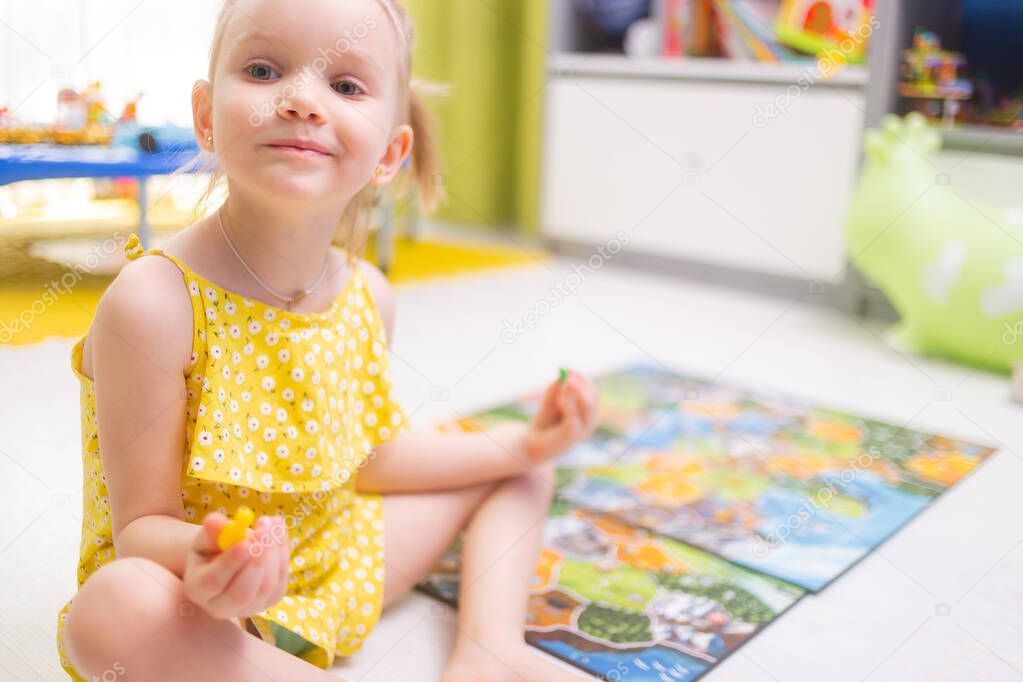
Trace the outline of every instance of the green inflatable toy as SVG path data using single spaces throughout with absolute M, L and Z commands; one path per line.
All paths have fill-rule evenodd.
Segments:
M 1006 225 L 1000 211 L 961 193 L 930 159 L 940 147 L 940 138 L 916 112 L 903 119 L 886 115 L 880 129 L 868 130 L 865 139 L 866 160 L 847 216 L 846 233 L 849 257 L 856 266 L 886 294 L 902 318 L 893 332 L 893 342 L 904 348 L 1002 372 L 1008 371 L 1012 362 L 1023 360 L 1023 229 Z

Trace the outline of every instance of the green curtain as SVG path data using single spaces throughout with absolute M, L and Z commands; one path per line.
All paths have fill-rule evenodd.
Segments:
M 548 4 L 539 0 L 406 0 L 406 4 L 415 21 L 418 37 L 413 66 L 414 77 L 450 85 L 451 95 L 430 102 L 437 120 L 449 201 L 435 214 L 442 219 L 504 226 L 512 224 L 527 232 L 537 230 L 538 218 L 541 113 L 546 79 Z

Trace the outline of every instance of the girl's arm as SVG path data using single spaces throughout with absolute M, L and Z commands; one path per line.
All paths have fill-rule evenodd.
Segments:
M 588 379 L 572 371 L 564 383 L 554 382 L 547 388 L 536 416 L 530 424 L 507 422 L 485 432 L 463 433 L 443 433 L 435 431 L 406 431 L 388 443 L 378 446 L 360 470 L 356 480 L 357 489 L 366 492 L 394 493 L 447 489 L 496 480 L 523 473 L 534 466 L 567 450 L 572 444 L 588 437 L 595 429 L 598 398 L 597 389 Z M 388 282 L 378 269 L 363 261 L 360 266 L 366 274 L 377 309 L 384 323 L 387 339 L 392 339 L 394 320 L 394 302 Z
M 504 478 L 528 471 L 534 462 L 528 453 L 528 428 L 526 424 L 509 422 L 485 432 L 461 433 L 444 433 L 436 431 L 406 431 L 388 443 L 377 447 L 357 475 L 357 488 L 364 492 L 396 493 L 454 488 Z
M 535 466 L 562 453 L 574 444 L 590 436 L 595 428 L 598 402 L 597 390 L 589 380 L 572 371 L 564 383 L 555 381 L 547 388 L 536 415 L 531 423 L 506 422 L 485 432 L 445 433 L 434 431 L 410 431 L 402 433 L 392 441 L 377 447 L 357 475 L 356 484 L 360 491 L 385 493 L 414 492 L 454 488 L 501 479 L 526 472 Z
M 159 563 L 179 577 L 183 579 L 188 551 L 193 544 L 200 525 L 187 522 L 177 517 L 161 514 L 149 514 L 139 517 L 130 522 L 115 535 L 116 554 L 119 558 L 130 557 L 145 557 Z
M 128 263 L 104 294 L 89 333 L 88 355 L 94 380 L 99 438 L 111 513 L 111 525 L 116 555 L 148 557 L 182 577 L 187 554 L 200 526 L 186 522 L 179 488 L 186 418 L 185 372 L 190 360 L 193 327 L 190 301 L 180 272 L 174 264 L 164 258 L 142 258 Z

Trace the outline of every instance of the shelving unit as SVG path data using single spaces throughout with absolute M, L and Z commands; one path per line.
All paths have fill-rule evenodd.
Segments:
M 554 54 L 548 61 L 548 71 L 559 78 L 569 75 L 579 76 L 711 81 L 787 85 L 807 76 L 813 69 L 815 61 L 773 63 L 737 61 L 715 58 L 689 58 L 684 60 L 655 58 L 642 58 L 608 54 L 563 52 Z M 827 86 L 861 87 L 866 85 L 868 78 L 867 68 L 860 65 L 849 65 L 840 70 L 830 80 L 820 83 Z
M 964 15 L 964 0 L 950 0 L 937 4 L 930 0 L 902 0 L 899 6 L 900 11 L 895 17 L 899 23 L 891 33 L 896 49 L 893 59 L 899 60 L 899 50 L 910 46 L 914 29 L 919 25 L 934 31 L 941 36 L 943 46 L 953 50 L 962 50 Z M 951 151 L 965 151 L 986 154 L 1017 156 L 1023 155 L 1023 131 L 991 125 L 958 124 L 950 129 L 938 128 L 943 140 L 943 149 Z M 885 86 L 894 88 L 897 80 L 895 75 Z M 892 101 L 887 109 L 894 112 L 897 108 L 897 103 Z M 1006 59 L 1011 61 L 1015 55 L 1006 54 Z
M 933 28 L 955 48 L 961 18 L 959 2 L 936 3 L 931 0 L 877 0 L 876 13 L 880 24 L 871 37 L 867 64 L 845 66 L 829 80 L 803 85 L 815 62 L 768 63 L 692 58 L 678 60 L 595 53 L 593 43 L 573 16 L 572 2 L 552 3 L 551 40 L 544 124 L 541 220 L 545 237 L 554 248 L 583 257 L 622 230 L 634 238 L 618 260 L 754 290 L 798 295 L 825 285 L 830 299 L 861 313 L 895 317 L 887 301 L 849 266 L 844 247 L 844 214 L 860 167 L 862 132 L 899 108 L 897 89 L 902 50 L 910 46 L 916 25 Z M 1008 188 L 1023 182 L 994 156 L 1023 154 L 1023 134 L 999 128 L 961 127 L 943 132 L 946 161 L 967 184 L 976 183 L 972 175 L 997 176 L 995 195 L 1005 196 Z M 784 114 L 752 121 L 757 112 L 790 98 Z
M 632 242 L 621 260 L 695 277 L 788 294 L 808 292 L 808 286 L 844 287 L 848 276 L 841 223 L 859 164 L 859 143 L 868 115 L 869 65 L 846 65 L 826 80 L 819 78 L 815 61 L 768 63 L 706 58 L 661 59 L 591 52 L 593 45 L 572 14 L 571 3 L 552 3 L 552 53 L 547 65 L 551 81 L 546 91 L 540 224 L 550 244 L 561 251 L 584 254 L 623 231 Z

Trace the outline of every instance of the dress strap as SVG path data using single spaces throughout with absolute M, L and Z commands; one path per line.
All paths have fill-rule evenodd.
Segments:
M 131 233 L 128 239 L 124 246 L 124 256 L 129 260 L 135 260 L 143 255 L 145 251 L 142 246 L 141 241 L 136 233 Z
M 147 254 L 154 254 L 162 256 L 173 262 L 187 275 L 192 275 L 192 270 L 178 258 L 167 253 L 164 250 L 154 247 L 145 250 L 142 246 L 141 241 L 136 233 L 131 233 L 124 247 L 124 255 L 129 260 L 135 260 Z

